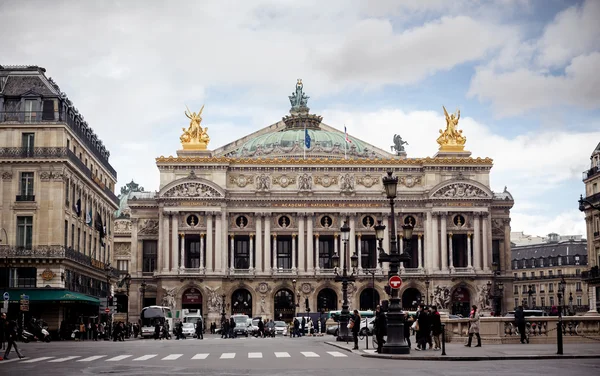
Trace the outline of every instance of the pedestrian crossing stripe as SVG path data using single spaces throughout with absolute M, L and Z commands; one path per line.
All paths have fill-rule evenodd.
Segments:
M 306 357 L 320 357 L 319 355 L 313 352 L 302 352 L 300 353 Z
M 39 357 L 41 358 L 36 358 L 23 361 L 22 363 L 34 363 L 42 361 L 47 360 L 54 358 L 55 357 Z
M 249 359 L 256 358 L 263 358 L 263 356 L 261 352 L 250 352 L 252 353 L 248 353 L 248 357 Z
M 69 357 L 54 359 L 49 361 L 50 363 L 57 362 L 64 362 L 78 358 L 80 358 L 80 356 L 67 356 Z
M 337 351 L 328 351 L 327 353 L 333 356 L 334 357 L 347 357 L 347 355 Z
M 223 353 L 220 358 L 221 359 L 231 359 L 235 358 L 236 353 Z
M 143 361 L 151 359 L 159 355 L 157 354 L 151 354 L 147 355 L 141 356 L 139 357 L 132 360 L 134 361 Z
M 201 354 L 197 354 L 195 355 L 190 359 L 195 360 L 202 360 L 207 358 L 209 354 L 207 353 L 203 353 Z
M 182 356 L 184 355 L 182 354 L 172 354 L 167 356 L 163 358 L 161 359 L 163 360 L 176 360 Z
M 105 360 L 108 362 L 114 362 L 119 361 L 130 357 L 133 355 L 121 355 Z
M 92 356 L 82 359 L 77 360 L 77 362 L 89 362 L 100 359 L 106 357 L 106 355 L 95 355 L 97 356 Z
M 274 353 L 277 358 L 289 358 L 292 356 L 287 352 L 276 352 Z

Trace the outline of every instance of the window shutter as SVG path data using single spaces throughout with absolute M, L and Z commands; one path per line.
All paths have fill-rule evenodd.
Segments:
M 43 105 L 42 120 L 54 120 L 54 101 L 52 100 L 43 100 Z

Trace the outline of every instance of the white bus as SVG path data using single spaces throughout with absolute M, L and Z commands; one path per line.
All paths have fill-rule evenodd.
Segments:
M 157 320 L 161 326 L 167 323 L 171 332 L 173 329 L 173 317 L 171 309 L 169 307 L 157 306 L 149 306 L 143 308 L 140 315 L 141 323 L 141 336 L 145 338 L 153 337 L 154 333 Z

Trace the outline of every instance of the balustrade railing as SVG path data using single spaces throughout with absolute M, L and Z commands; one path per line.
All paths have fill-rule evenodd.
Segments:
M 39 246 L 28 249 L 21 247 L 14 247 L 3 245 L 0 248 L 0 258 L 42 258 L 65 259 L 69 259 L 82 265 L 105 271 L 106 273 L 104 262 L 94 259 L 91 257 L 75 250 L 70 247 L 66 247 L 58 245 Z M 118 277 L 118 271 L 114 269 L 111 269 L 111 277 Z

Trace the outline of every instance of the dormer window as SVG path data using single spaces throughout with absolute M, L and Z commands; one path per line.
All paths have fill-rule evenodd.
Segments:
M 580 260 L 579 256 L 575 256 L 575 265 L 580 265 Z
M 36 100 L 25 100 L 24 105 L 24 113 L 25 119 L 24 117 L 25 122 L 32 122 L 36 120 L 36 112 L 35 112 L 37 108 L 36 104 Z
M 562 257 L 560 256 L 558 256 L 558 265 L 561 266 L 562 264 Z

